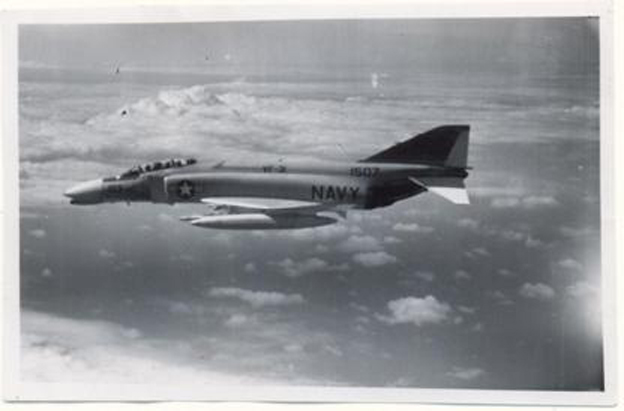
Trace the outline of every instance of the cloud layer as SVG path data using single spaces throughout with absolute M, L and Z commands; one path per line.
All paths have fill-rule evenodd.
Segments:
M 278 292 L 254 291 L 230 287 L 217 287 L 210 289 L 208 295 L 212 297 L 227 297 L 236 298 L 248 303 L 255 308 L 270 306 L 276 306 L 298 304 L 305 302 L 304 298 L 299 294 L 286 294 Z

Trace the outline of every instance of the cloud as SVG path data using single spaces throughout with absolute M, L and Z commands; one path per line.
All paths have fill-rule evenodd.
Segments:
M 280 268 L 287 277 L 294 278 L 329 268 L 329 264 L 325 261 L 317 257 L 313 257 L 297 262 L 289 258 L 287 258 L 279 262 L 273 263 L 275 265 Z
M 416 223 L 398 223 L 393 226 L 393 230 L 401 232 L 411 232 L 425 234 L 431 233 L 435 231 L 434 227 L 422 226 Z
M 482 377 L 485 373 L 484 369 L 478 368 L 471 368 L 453 367 L 452 371 L 450 371 L 446 374 L 454 378 L 467 381 L 476 379 Z
M 545 244 L 540 240 L 535 238 L 529 233 L 522 231 L 518 231 L 509 229 L 499 232 L 498 234 L 501 238 L 508 241 L 512 241 L 523 242 L 526 247 L 533 248 L 542 246 Z
M 352 235 L 342 243 L 339 245 L 339 249 L 346 252 L 357 252 L 378 251 L 382 248 L 378 240 L 370 235 Z
M 349 346 L 349 340 L 340 338 L 288 314 L 288 310 L 274 311 L 256 310 L 249 313 L 240 313 L 240 308 L 221 304 L 205 304 L 209 299 L 179 302 L 176 332 L 168 335 L 154 334 L 151 326 L 146 333 L 138 327 L 118 325 L 109 321 L 74 319 L 24 309 L 21 314 L 21 378 L 29 382 L 65 382 L 125 384 L 130 383 L 153 384 L 174 382 L 182 386 L 192 384 L 237 385 L 343 385 L 345 380 L 338 381 L 326 376 L 313 376 L 302 374 L 303 367 L 319 359 L 319 353 L 326 351 L 326 346 L 336 347 Z M 161 314 L 170 315 L 173 301 L 162 299 L 153 301 L 156 305 L 150 307 L 164 310 L 144 312 L 159 321 L 164 319 Z M 140 321 L 135 318 L 124 318 L 124 323 Z M 281 349 L 287 345 L 300 346 L 302 351 L 297 348 Z M 327 354 L 320 359 L 331 361 Z M 221 327 L 231 328 L 224 331 Z
M 530 299 L 535 299 L 544 301 L 551 300 L 555 295 L 555 291 L 549 286 L 545 284 L 541 283 L 536 283 L 534 284 L 530 283 L 526 283 L 521 286 L 519 290 L 519 294 L 523 297 Z
M 337 346 L 330 344 L 326 344 L 321 348 L 325 351 L 331 354 L 336 357 L 342 357 L 343 353 L 341 349 Z
M 489 291 L 485 294 L 493 300 L 498 304 L 503 305 L 512 305 L 514 304 L 512 300 L 503 292 L 499 290 L 494 290 L 496 291 Z
M 504 268 L 502 268 L 497 270 L 497 274 L 504 277 L 512 277 L 515 275 L 511 270 Z
M 474 332 L 478 333 L 483 331 L 484 330 L 484 326 L 483 323 L 479 322 L 478 321 L 471 329 L 471 331 Z
M 210 289 L 208 295 L 214 297 L 225 297 L 236 298 L 248 303 L 255 308 L 258 308 L 270 306 L 281 306 L 286 305 L 301 304 L 305 302 L 304 298 L 299 294 L 286 294 L 274 291 L 270 292 L 264 291 L 253 291 L 239 288 L 227 287 L 216 287 Z
M 255 264 L 256 263 L 250 262 L 244 265 L 244 272 L 249 274 L 251 273 L 255 273 L 257 272 L 257 268 Z
M 433 272 L 427 271 L 416 271 L 414 274 L 415 277 L 427 282 L 433 282 L 435 278 L 435 274 Z
M 117 255 L 113 252 L 109 250 L 105 249 L 100 249 L 98 253 L 98 254 L 101 258 L 108 259 L 114 259 L 116 256 Z
M 458 227 L 465 228 L 473 230 L 477 230 L 479 228 L 480 224 L 479 222 L 473 219 L 469 218 L 463 218 L 457 221 L 457 223 Z
M 177 301 L 173 301 L 168 304 L 168 311 L 174 314 L 183 314 L 187 315 L 194 314 L 201 315 L 206 313 L 196 305 L 191 304 L 184 302 Z
M 43 277 L 51 277 L 53 274 L 52 270 L 49 268 L 47 267 L 42 270 L 41 275 Z
M 283 347 L 284 351 L 288 352 L 289 353 L 300 353 L 304 351 L 304 347 L 300 344 L 292 343 L 288 343 L 290 344 L 287 344 Z
M 397 244 L 402 243 L 402 239 L 401 241 L 399 238 L 392 236 L 385 236 L 382 241 L 385 244 Z
M 477 311 L 476 310 L 474 307 L 470 307 L 461 305 L 457 307 L 457 310 L 465 314 L 473 314 Z
M 168 383 L 172 381 L 193 382 L 229 385 L 250 384 L 263 384 L 269 381 L 217 371 L 208 370 L 202 365 L 190 362 L 186 363 L 179 358 L 172 359 L 169 345 L 164 351 L 159 343 L 147 340 L 137 328 L 124 327 L 105 321 L 89 321 L 58 317 L 48 314 L 26 310 L 21 313 L 22 326 L 21 345 L 21 377 L 23 381 L 38 382 L 115 383 Z
M 539 208 L 552 207 L 559 205 L 559 202 L 552 196 L 527 196 L 525 197 L 510 196 L 506 197 L 494 197 L 491 202 L 491 207 L 500 209 L 505 208 L 520 208 L 528 210 L 531 210 Z
M 413 296 L 390 301 L 387 305 L 390 312 L 388 316 L 382 315 L 378 315 L 378 319 L 387 324 L 412 324 L 418 327 L 427 324 L 438 324 L 443 322 L 448 319 L 453 309 L 447 304 L 439 301 L 433 296 L 429 295 L 423 298 L 413 297 Z
M 566 288 L 566 294 L 571 297 L 578 298 L 583 298 L 588 296 L 592 296 L 597 294 L 597 288 L 591 284 L 587 282 L 583 281 L 579 281 L 567 287 Z
M 209 151 L 212 157 L 235 161 L 272 158 L 277 155 L 302 160 L 325 158 L 334 159 L 342 155 L 334 150 L 337 143 L 348 144 L 362 137 L 361 128 L 372 130 L 366 134 L 361 150 L 387 137 L 389 127 L 379 127 L 379 120 L 362 104 L 346 104 L 339 100 L 291 97 L 287 95 L 271 96 L 255 93 L 255 84 L 232 86 L 229 92 L 218 92 L 220 86 L 212 84 L 176 89 L 161 90 L 151 95 L 112 109 L 119 100 L 117 96 L 95 86 L 94 96 L 87 105 L 82 94 L 67 92 L 60 96 L 55 88 L 45 84 L 31 85 L 28 96 L 37 96 L 37 102 L 28 102 L 21 118 L 20 156 L 22 176 L 28 176 L 29 186 L 24 192 L 30 201 L 59 201 L 59 194 L 79 175 L 89 178 L 119 173 L 133 164 L 176 155 L 190 156 Z M 62 107 L 37 103 L 47 98 L 62 101 Z M 52 187 L 43 197 L 37 187 Z M 405 132 L 400 126 L 391 122 L 391 130 Z M 397 112 L 381 105 L 388 114 Z M 292 237 L 302 239 L 308 235 L 303 233 Z
M 552 196 L 529 196 L 522 199 L 522 203 L 523 207 L 530 209 L 540 207 L 551 207 L 556 206 L 560 203 Z
M 567 259 L 560 260 L 557 264 L 559 267 L 567 270 L 578 271 L 582 271 L 584 267 L 581 263 L 571 258 L 565 258 Z
M 491 207 L 496 208 L 511 208 L 518 207 L 521 203 L 518 197 L 503 197 L 501 198 L 493 198 L 491 202 Z
M 239 328 L 244 326 L 254 321 L 253 320 L 253 319 L 243 314 L 234 314 L 228 317 L 224 322 L 224 325 L 229 328 Z
M 349 226 L 349 225 L 342 223 L 329 225 L 315 228 L 310 228 L 294 230 L 290 230 L 277 233 L 277 234 L 287 238 L 299 241 L 321 243 L 339 239 L 359 230 L 358 228 Z
M 457 226 L 462 228 L 466 228 L 470 230 L 476 231 L 479 227 L 481 224 L 476 220 L 471 219 L 473 218 L 462 218 L 457 221 Z
M 41 239 L 45 238 L 47 234 L 45 230 L 43 229 L 32 229 L 34 230 L 30 230 L 29 233 L 32 237 L 39 239 Z
M 589 226 L 583 227 L 575 227 L 563 226 L 560 228 L 560 232 L 563 236 L 571 238 L 578 237 L 593 235 L 598 233 L 599 231 L 593 227 Z
M 388 264 L 392 264 L 397 262 L 398 260 L 396 257 L 384 251 L 379 251 L 375 252 L 359 253 L 352 257 L 353 261 L 365 267 L 379 267 Z
M 457 270 L 454 274 L 454 278 L 458 280 L 468 280 L 472 277 L 471 276 L 467 271 L 463 270 Z
M 464 255 L 471 259 L 475 259 L 479 257 L 490 257 L 491 255 L 489 251 L 486 248 L 482 247 L 476 247 L 471 250 L 464 252 Z

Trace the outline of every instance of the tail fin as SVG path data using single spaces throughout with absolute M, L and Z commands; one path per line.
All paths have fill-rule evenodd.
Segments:
M 467 168 L 468 140 L 470 127 L 467 125 L 445 125 L 430 130 L 391 147 L 361 161 L 366 162 L 391 163 L 413 163 L 435 165 L 462 168 Z

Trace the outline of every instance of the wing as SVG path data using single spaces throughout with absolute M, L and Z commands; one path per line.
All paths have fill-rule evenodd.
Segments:
M 227 197 L 215 197 L 213 198 L 202 198 L 202 203 L 218 207 L 225 207 L 233 209 L 234 212 L 258 212 L 266 214 L 293 213 L 301 214 L 306 213 L 315 213 L 320 211 L 327 210 L 326 206 L 320 203 L 294 200 L 284 200 L 268 198 Z

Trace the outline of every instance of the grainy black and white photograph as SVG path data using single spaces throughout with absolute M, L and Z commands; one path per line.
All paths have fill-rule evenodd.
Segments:
M 428 18 L 97 24 L 23 24 L 18 27 L 20 381 L 35 383 L 164 384 L 257 387 L 266 386 L 508 390 L 558 392 L 603 392 L 605 381 L 601 288 L 600 61 L 599 17 L 520 17 L 516 18 Z

